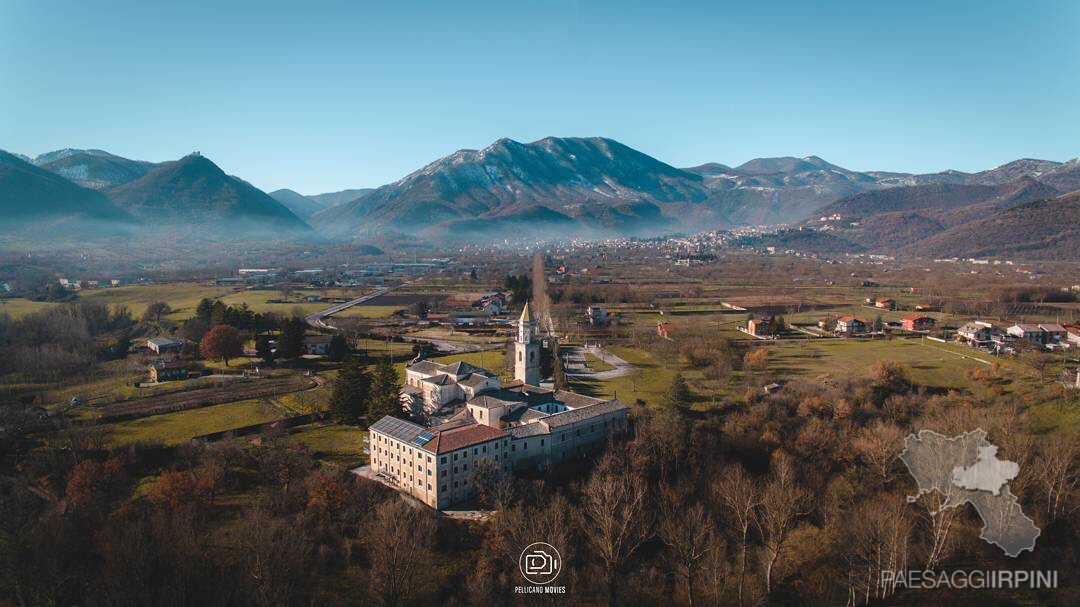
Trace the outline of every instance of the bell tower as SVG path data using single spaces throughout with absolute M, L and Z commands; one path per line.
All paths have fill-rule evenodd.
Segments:
M 522 381 L 526 384 L 536 386 L 540 384 L 540 343 L 536 336 L 536 323 L 532 316 L 530 305 L 527 301 L 518 322 L 517 337 L 515 341 L 515 379 Z

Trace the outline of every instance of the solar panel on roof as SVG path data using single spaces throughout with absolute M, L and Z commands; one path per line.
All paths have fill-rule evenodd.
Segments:
M 429 432 L 423 432 L 413 440 L 419 446 L 423 446 L 433 438 L 433 433 Z

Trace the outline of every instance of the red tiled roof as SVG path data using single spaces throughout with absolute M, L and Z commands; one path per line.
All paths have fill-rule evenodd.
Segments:
M 922 319 L 930 319 L 932 318 L 924 315 L 916 314 L 909 314 L 904 317 L 903 320 L 910 320 L 912 321 Z
M 424 446 L 425 449 L 436 453 L 444 453 L 509 436 L 506 432 L 492 427 L 480 424 L 473 424 L 438 432 L 432 440 Z
M 859 319 L 852 316 L 843 316 L 836 320 L 840 321 L 845 322 L 857 321 L 865 324 L 865 321 Z

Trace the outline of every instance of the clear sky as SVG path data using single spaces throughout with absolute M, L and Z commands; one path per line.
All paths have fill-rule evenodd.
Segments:
M 130 158 L 163 161 L 198 150 L 227 170 L 268 191 L 285 186 L 306 193 L 385 184 L 459 148 L 482 148 L 501 136 L 527 142 L 549 136 L 608 136 L 679 167 L 713 161 L 736 165 L 754 157 L 815 154 L 848 168 L 914 171 L 981 170 L 1022 156 L 1063 160 L 1080 156 L 1080 1 L 1018 2 L 661 2 L 509 1 L 271 2 L 0 0 L 0 148 L 32 156 L 62 147 L 96 147 Z

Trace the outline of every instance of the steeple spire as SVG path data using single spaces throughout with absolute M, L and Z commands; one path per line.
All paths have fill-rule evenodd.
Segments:
M 532 315 L 531 311 L 530 302 L 526 300 L 526 302 L 521 315 L 519 321 L 524 322 L 532 322 Z

